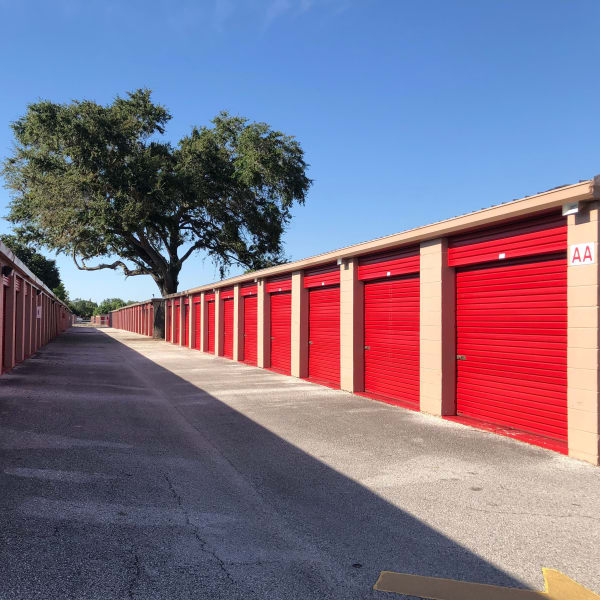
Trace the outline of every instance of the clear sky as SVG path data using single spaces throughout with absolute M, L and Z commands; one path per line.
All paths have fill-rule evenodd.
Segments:
M 204 125 L 221 109 L 261 121 L 298 138 L 303 146 L 314 183 L 305 206 L 298 209 L 285 237 L 287 255 L 296 259 L 392 233 L 600 174 L 600 46 L 598 39 L 600 0 L 146 0 L 142 1 L 92 0 L 0 0 L 0 155 L 6 155 L 12 146 L 9 123 L 24 113 L 27 104 L 41 98 L 61 102 L 84 98 L 106 103 L 129 90 L 148 86 L 174 116 L 166 134 L 174 143 L 195 124 Z M 57 260 L 71 297 L 145 299 L 159 292 L 150 277 L 124 279 L 120 272 L 79 272 L 66 257 Z M 180 290 L 216 280 L 218 274 L 208 259 L 199 256 L 187 262 L 181 275 Z M 8 193 L 0 190 L 0 213 L 5 216 Z M 0 232 L 9 229 L 6 221 L 0 221 Z

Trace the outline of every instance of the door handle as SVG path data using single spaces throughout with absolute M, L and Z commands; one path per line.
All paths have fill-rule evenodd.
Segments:
M 456 359 L 462 361 L 466 361 L 466 355 L 458 354 L 456 357 Z
M 370 346 L 366 345 L 364 347 L 365 350 L 370 350 Z

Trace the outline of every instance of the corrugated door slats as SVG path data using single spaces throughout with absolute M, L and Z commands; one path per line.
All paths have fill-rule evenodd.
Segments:
M 303 284 L 305 288 L 319 287 L 339 284 L 340 278 L 340 267 L 336 264 L 330 264 L 315 269 L 307 270 L 304 274 Z
M 457 271 L 457 356 L 462 359 L 457 360 L 457 413 L 463 415 L 561 440 L 567 440 L 567 261 L 563 254 L 553 257 L 533 258 L 490 266 L 470 267 Z
M 175 344 L 179 344 L 180 338 L 180 307 L 178 303 L 175 308 Z
M 243 296 L 256 295 L 257 293 L 257 284 L 255 283 L 249 283 L 245 284 L 242 284 L 241 288 L 240 289 L 240 295 Z
M 265 289 L 267 293 L 283 292 L 291 290 L 291 276 L 288 274 L 282 276 L 270 278 L 265 285 Z
M 207 302 L 207 336 L 208 346 L 207 351 L 214 354 L 215 350 L 215 301 L 214 300 Z
M 411 246 L 407 248 L 370 255 L 359 258 L 358 279 L 363 281 L 383 278 L 384 277 L 394 277 L 411 273 L 418 272 L 420 267 L 420 247 Z
M 184 337 L 183 344 L 186 346 L 190 345 L 189 344 L 189 314 L 190 316 L 189 310 L 190 308 L 188 303 L 185 304 L 184 321 Z
M 498 260 L 502 253 L 504 260 L 527 256 L 548 254 L 559 251 L 564 251 L 567 244 L 567 237 L 566 218 L 557 213 L 552 215 L 540 216 L 515 223 L 511 223 L 455 237 L 449 241 L 448 252 L 448 265 L 456 267 Z
M 340 288 L 336 286 L 311 288 L 309 292 L 309 349 L 308 356 L 309 378 L 328 384 L 339 387 L 340 381 Z
M 194 348 L 199 349 L 201 348 L 201 336 L 202 314 L 202 302 L 195 302 L 194 305 L 195 314 L 194 335 Z
M 247 296 L 243 297 L 244 307 L 244 336 L 243 361 L 248 364 L 253 365 L 257 365 L 257 296 Z
M 271 293 L 270 300 L 271 307 L 270 312 L 270 317 L 271 325 L 270 330 L 271 368 L 282 373 L 290 374 L 291 370 L 291 292 Z
M 418 407 L 419 403 L 420 303 L 419 276 L 415 275 L 367 282 L 364 286 L 364 372 L 365 378 L 364 387 L 366 393 L 384 397 Z
M 233 325 L 234 315 L 234 299 L 226 299 L 223 303 L 223 317 L 224 321 L 223 326 L 223 356 L 226 358 L 233 359 L 233 345 L 234 329 Z

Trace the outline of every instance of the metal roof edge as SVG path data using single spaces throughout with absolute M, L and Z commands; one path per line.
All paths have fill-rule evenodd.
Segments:
M 50 297 L 63 306 L 71 313 L 71 309 L 61 300 L 36 276 L 29 269 L 1 240 L 0 242 L 0 254 L 4 254 L 10 262 L 12 262 L 18 270 L 30 280 L 36 286 L 44 290 Z
M 545 191 L 540 193 L 489 207 L 394 234 L 374 239 L 295 261 L 184 290 L 166 296 L 162 299 L 169 299 L 202 292 L 277 275 L 320 265 L 339 259 L 354 257 L 373 252 L 382 251 L 401 245 L 408 245 L 454 234 L 459 230 L 488 224 L 556 207 L 568 202 L 600 199 L 600 174 L 591 179 Z

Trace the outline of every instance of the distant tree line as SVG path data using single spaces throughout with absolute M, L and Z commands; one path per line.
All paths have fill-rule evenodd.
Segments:
M 74 314 L 85 319 L 89 318 L 93 315 L 107 314 L 111 311 L 136 302 L 137 301 L 126 301 L 119 298 L 109 298 L 105 299 L 99 303 L 93 301 L 78 298 L 69 302 L 69 305 Z

